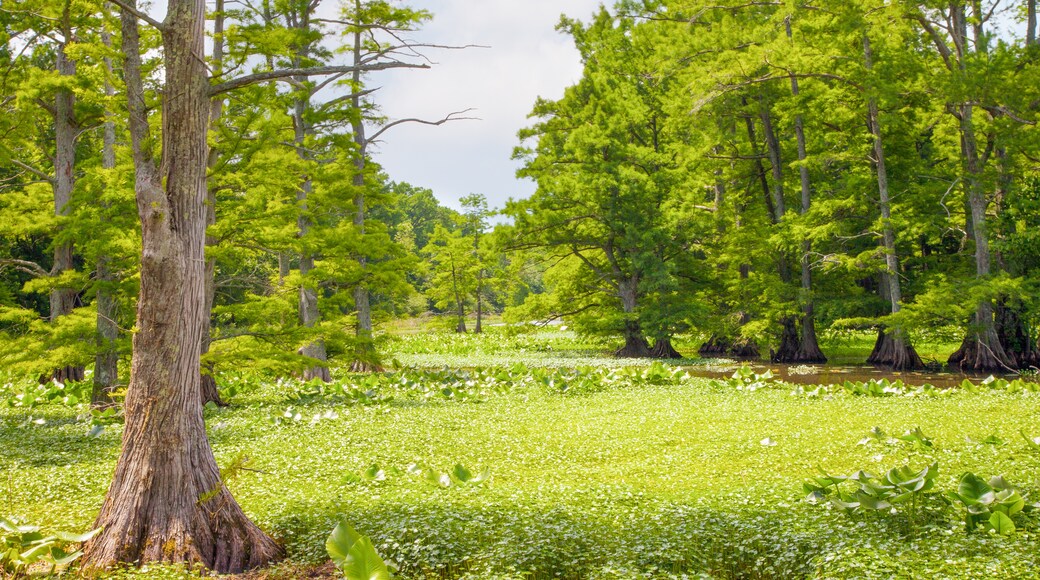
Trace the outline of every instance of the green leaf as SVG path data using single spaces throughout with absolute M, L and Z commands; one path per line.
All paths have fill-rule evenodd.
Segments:
M 377 464 L 372 464 L 363 474 L 365 478 L 371 481 L 383 481 L 386 479 L 386 475 L 385 471 L 380 468 Z
M 464 483 L 468 483 L 473 476 L 472 472 L 461 464 L 456 464 L 453 469 L 452 476 L 458 481 Z
M 345 560 L 351 548 L 361 536 L 346 520 L 344 517 L 340 521 L 336 526 L 330 535 L 326 542 L 326 548 L 330 557 L 337 566 L 341 566 Z
M 1008 535 L 1014 532 L 1016 528 L 1014 523 L 1009 516 L 1001 512 L 994 512 L 989 519 L 990 524 L 996 532 L 1002 535 Z
M 967 472 L 961 476 L 957 494 L 961 501 L 968 505 L 980 504 L 987 505 L 993 502 L 995 498 L 992 487 L 973 473 Z
M 57 566 L 64 566 L 74 561 L 83 555 L 83 551 L 78 550 L 71 553 L 67 553 L 57 547 L 51 549 L 51 561 Z
M 64 532 L 56 532 L 55 536 L 64 542 L 75 543 L 82 543 L 88 541 L 99 533 L 103 529 L 99 527 L 93 530 L 79 534 Z
M 341 567 L 346 580 L 390 580 L 390 574 L 387 566 L 375 549 L 368 537 L 362 535 L 350 549 Z

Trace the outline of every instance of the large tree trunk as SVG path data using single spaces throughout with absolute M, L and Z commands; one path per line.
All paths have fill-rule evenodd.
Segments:
M 701 357 L 708 358 L 713 358 L 725 356 L 728 352 L 730 342 L 725 338 L 716 334 L 712 334 L 704 344 L 698 349 L 698 353 Z
M 1029 327 L 1022 317 L 1020 308 L 1010 303 L 1006 298 L 1002 298 L 996 303 L 995 323 L 999 341 L 1007 354 L 1015 359 L 1019 369 L 1040 367 L 1040 353 L 1035 334 Z
M 886 284 L 892 315 L 901 311 L 901 285 L 899 275 L 900 268 L 896 249 L 895 232 L 891 217 L 891 203 L 886 160 L 877 99 L 872 96 L 868 100 L 868 126 L 873 136 L 874 162 L 878 185 L 886 264 L 886 274 L 881 281 Z M 867 362 L 874 365 L 888 367 L 899 371 L 923 368 L 924 364 L 908 340 L 899 329 L 883 329 L 879 333 L 879 337 Z M 873 56 L 869 36 L 864 34 L 864 61 L 868 70 L 873 70 Z
M 209 351 L 212 338 L 211 332 L 212 312 L 214 306 L 216 289 L 215 274 L 216 259 L 211 257 L 206 260 L 205 269 L 205 293 L 206 331 L 202 336 L 201 355 L 205 356 Z M 214 76 L 221 76 L 223 72 L 224 42 L 224 0 L 216 0 L 214 15 L 212 70 Z M 201 400 L 203 405 L 212 402 L 220 406 L 226 406 L 225 402 L 221 399 L 215 376 L 215 369 L 211 363 L 202 367 L 200 380 Z M 216 206 L 217 202 L 216 187 L 207 183 L 206 218 L 207 229 L 216 223 Z M 223 115 L 224 101 L 223 97 L 213 98 L 210 104 L 209 119 L 211 128 L 216 129 Z M 220 163 L 220 151 L 215 147 L 210 149 L 207 164 L 208 170 L 213 171 Z M 207 232 L 206 239 L 206 247 L 215 247 L 219 241 Z
M 991 255 L 988 238 L 986 210 L 988 204 L 980 180 L 982 169 L 978 151 L 973 121 L 973 105 L 967 104 L 958 107 L 961 132 L 962 155 L 965 163 L 972 231 L 975 244 L 976 273 L 979 279 L 989 278 L 991 271 Z M 994 309 L 991 301 L 985 300 L 978 305 L 974 319 L 974 324 L 970 325 L 962 346 L 949 358 L 948 363 L 967 372 L 988 372 L 1012 370 L 1017 366 L 1016 361 L 1005 352 L 995 328 Z
M 796 358 L 799 344 L 799 337 L 795 319 L 792 317 L 786 317 L 781 320 L 781 337 L 778 349 L 770 352 L 770 361 L 776 363 L 789 363 L 796 362 Z
M 75 152 L 78 130 L 75 115 L 75 96 L 72 90 L 63 88 L 57 92 L 54 110 L 55 132 L 55 147 L 53 192 L 55 215 L 61 217 L 69 215 L 69 203 L 75 184 Z M 54 323 L 61 317 L 70 313 L 77 306 L 78 292 L 75 288 L 57 287 L 50 291 L 50 323 Z M 76 64 L 66 54 L 66 43 L 71 42 L 72 32 L 69 22 L 69 6 L 66 2 L 64 14 L 64 30 L 65 42 L 59 46 L 56 67 L 58 74 L 64 77 L 73 77 L 76 73 Z M 51 274 L 56 277 L 74 269 L 72 242 L 55 243 Z M 53 371 L 51 378 L 61 381 L 83 381 L 85 369 L 81 366 L 67 366 Z
M 164 562 L 198 564 L 228 574 L 264 564 L 281 554 L 279 547 L 247 518 L 224 485 L 206 436 L 199 387 L 199 358 L 202 336 L 206 329 L 204 266 L 208 91 L 204 55 L 204 0 L 171 0 L 163 32 L 166 88 L 163 106 L 162 168 L 157 168 L 152 158 L 144 100 L 136 17 L 123 11 L 123 49 L 136 173 L 137 204 L 142 226 L 141 286 L 130 383 L 125 405 L 126 422 L 121 452 L 113 478 L 95 525 L 103 530 L 86 544 L 83 565 L 87 574 L 123 563 Z

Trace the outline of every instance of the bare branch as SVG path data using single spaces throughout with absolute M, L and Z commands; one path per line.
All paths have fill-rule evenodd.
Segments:
M 12 266 L 19 270 L 34 276 L 41 277 L 46 277 L 50 276 L 50 273 L 35 262 L 24 260 L 10 258 L 8 259 L 0 259 L 0 267 L 7 266 Z
M 107 0 L 110 2 L 141 20 L 161 31 L 164 30 L 164 24 L 151 17 L 130 4 L 127 3 L 123 0 Z
M 429 65 L 397 62 L 353 66 L 330 66 L 274 70 L 257 73 L 233 79 L 210 87 L 209 96 L 212 97 L 250 85 L 273 80 L 283 80 L 294 77 L 303 77 L 329 75 L 345 73 L 352 73 L 358 70 L 369 71 L 402 68 L 429 69 Z
M 434 126 L 439 126 L 451 121 L 468 120 L 482 120 L 476 117 L 465 117 L 459 116 L 475 110 L 471 108 L 465 110 L 451 113 L 437 121 L 431 121 L 414 118 L 401 119 L 387 124 L 382 127 L 368 139 L 368 143 L 376 142 L 380 136 L 390 129 L 396 126 L 407 123 L 415 123 Z
M 51 183 L 55 180 L 53 177 L 17 159 L 11 159 L 11 162 L 15 165 L 31 173 L 42 180 Z

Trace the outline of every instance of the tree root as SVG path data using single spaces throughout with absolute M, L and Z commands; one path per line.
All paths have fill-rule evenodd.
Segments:
M 925 367 L 924 363 L 909 341 L 900 336 L 898 332 L 881 329 L 873 350 L 867 361 L 868 364 L 897 371 L 906 371 L 919 370 Z

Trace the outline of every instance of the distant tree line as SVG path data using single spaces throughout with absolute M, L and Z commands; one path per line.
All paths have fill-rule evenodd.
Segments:
M 604 7 L 587 23 L 564 18 L 558 28 L 572 37 L 584 61 L 584 76 L 558 100 L 539 100 L 516 157 L 524 163 L 520 175 L 537 181 L 537 194 L 506 207 L 514 222 L 507 244 L 514 249 L 544 253 L 546 292 L 528 301 L 516 316 L 570 316 L 583 331 L 625 336 L 621 356 L 677 356 L 668 341 L 677 333 L 695 331 L 709 337 L 701 349 L 704 355 L 769 356 L 776 362 L 815 363 L 827 360 L 818 340 L 819 329 L 877 331 L 877 342 L 869 362 L 898 369 L 921 368 L 912 338 L 958 327 L 962 344 L 948 364 L 967 371 L 1004 371 L 1040 365 L 1037 343 L 1040 254 L 1040 130 L 1040 65 L 1035 2 L 812 0 L 801 2 L 619 1 L 611 11 Z

